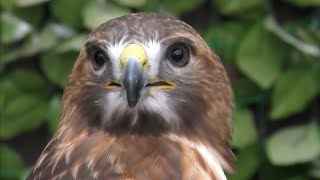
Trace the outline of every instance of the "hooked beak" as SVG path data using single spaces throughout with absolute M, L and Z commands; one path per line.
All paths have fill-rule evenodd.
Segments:
M 141 95 L 142 88 L 148 88 L 152 90 L 169 89 L 173 89 L 175 86 L 175 84 L 171 82 L 155 79 L 157 78 L 151 78 L 145 73 L 147 70 L 149 65 L 146 53 L 141 45 L 131 44 L 126 47 L 123 51 L 120 57 L 121 68 L 123 72 L 119 80 L 115 80 L 111 82 L 104 84 L 105 89 L 112 89 L 115 87 L 122 87 L 125 92 L 129 108 L 135 107 L 139 100 Z
M 141 90 L 147 85 L 149 79 L 143 71 L 139 63 L 136 59 L 131 57 L 127 61 L 123 75 L 121 79 L 121 85 L 124 89 L 126 93 L 129 108 L 130 107 L 134 107 L 137 103 L 139 99 L 141 94 Z

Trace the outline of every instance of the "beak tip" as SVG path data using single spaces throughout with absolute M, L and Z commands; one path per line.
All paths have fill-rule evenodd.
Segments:
M 138 101 L 136 100 L 128 100 L 128 105 L 130 108 L 134 108 L 136 105 Z

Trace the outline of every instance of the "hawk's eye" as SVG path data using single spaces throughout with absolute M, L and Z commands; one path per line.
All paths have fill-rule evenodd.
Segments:
M 182 44 L 175 44 L 171 46 L 170 46 L 167 53 L 167 57 L 173 65 L 180 67 L 184 66 L 185 65 L 189 62 L 190 56 L 188 48 Z
M 92 63 L 93 67 L 95 70 L 99 70 L 105 63 L 107 58 L 105 54 L 106 53 L 104 53 L 100 51 L 96 51 L 98 52 L 94 52 L 96 53 L 94 54 Z

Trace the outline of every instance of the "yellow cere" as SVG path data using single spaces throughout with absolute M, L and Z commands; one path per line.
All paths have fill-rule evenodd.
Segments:
M 120 61 L 122 69 L 124 69 L 127 61 L 130 57 L 136 58 L 139 63 L 144 70 L 145 71 L 146 71 L 148 64 L 147 55 L 143 47 L 139 45 L 135 44 L 131 44 L 124 48 L 124 49 L 120 57 Z

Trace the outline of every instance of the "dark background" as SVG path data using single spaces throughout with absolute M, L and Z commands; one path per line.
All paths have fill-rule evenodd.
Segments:
M 87 35 L 102 22 L 132 12 L 158 12 L 173 16 L 183 20 L 195 28 L 223 61 L 231 79 L 235 94 L 234 131 L 233 147 L 237 157 L 238 171 L 232 175 L 228 174 L 228 178 L 240 180 L 251 179 L 276 179 L 299 180 L 320 178 L 320 41 L 320 0 L 160 0 L 91 0 L 0 0 L 1 12 L 0 69 L 0 179 L 23 179 L 35 162 L 55 130 L 61 111 L 61 96 L 72 66 Z

